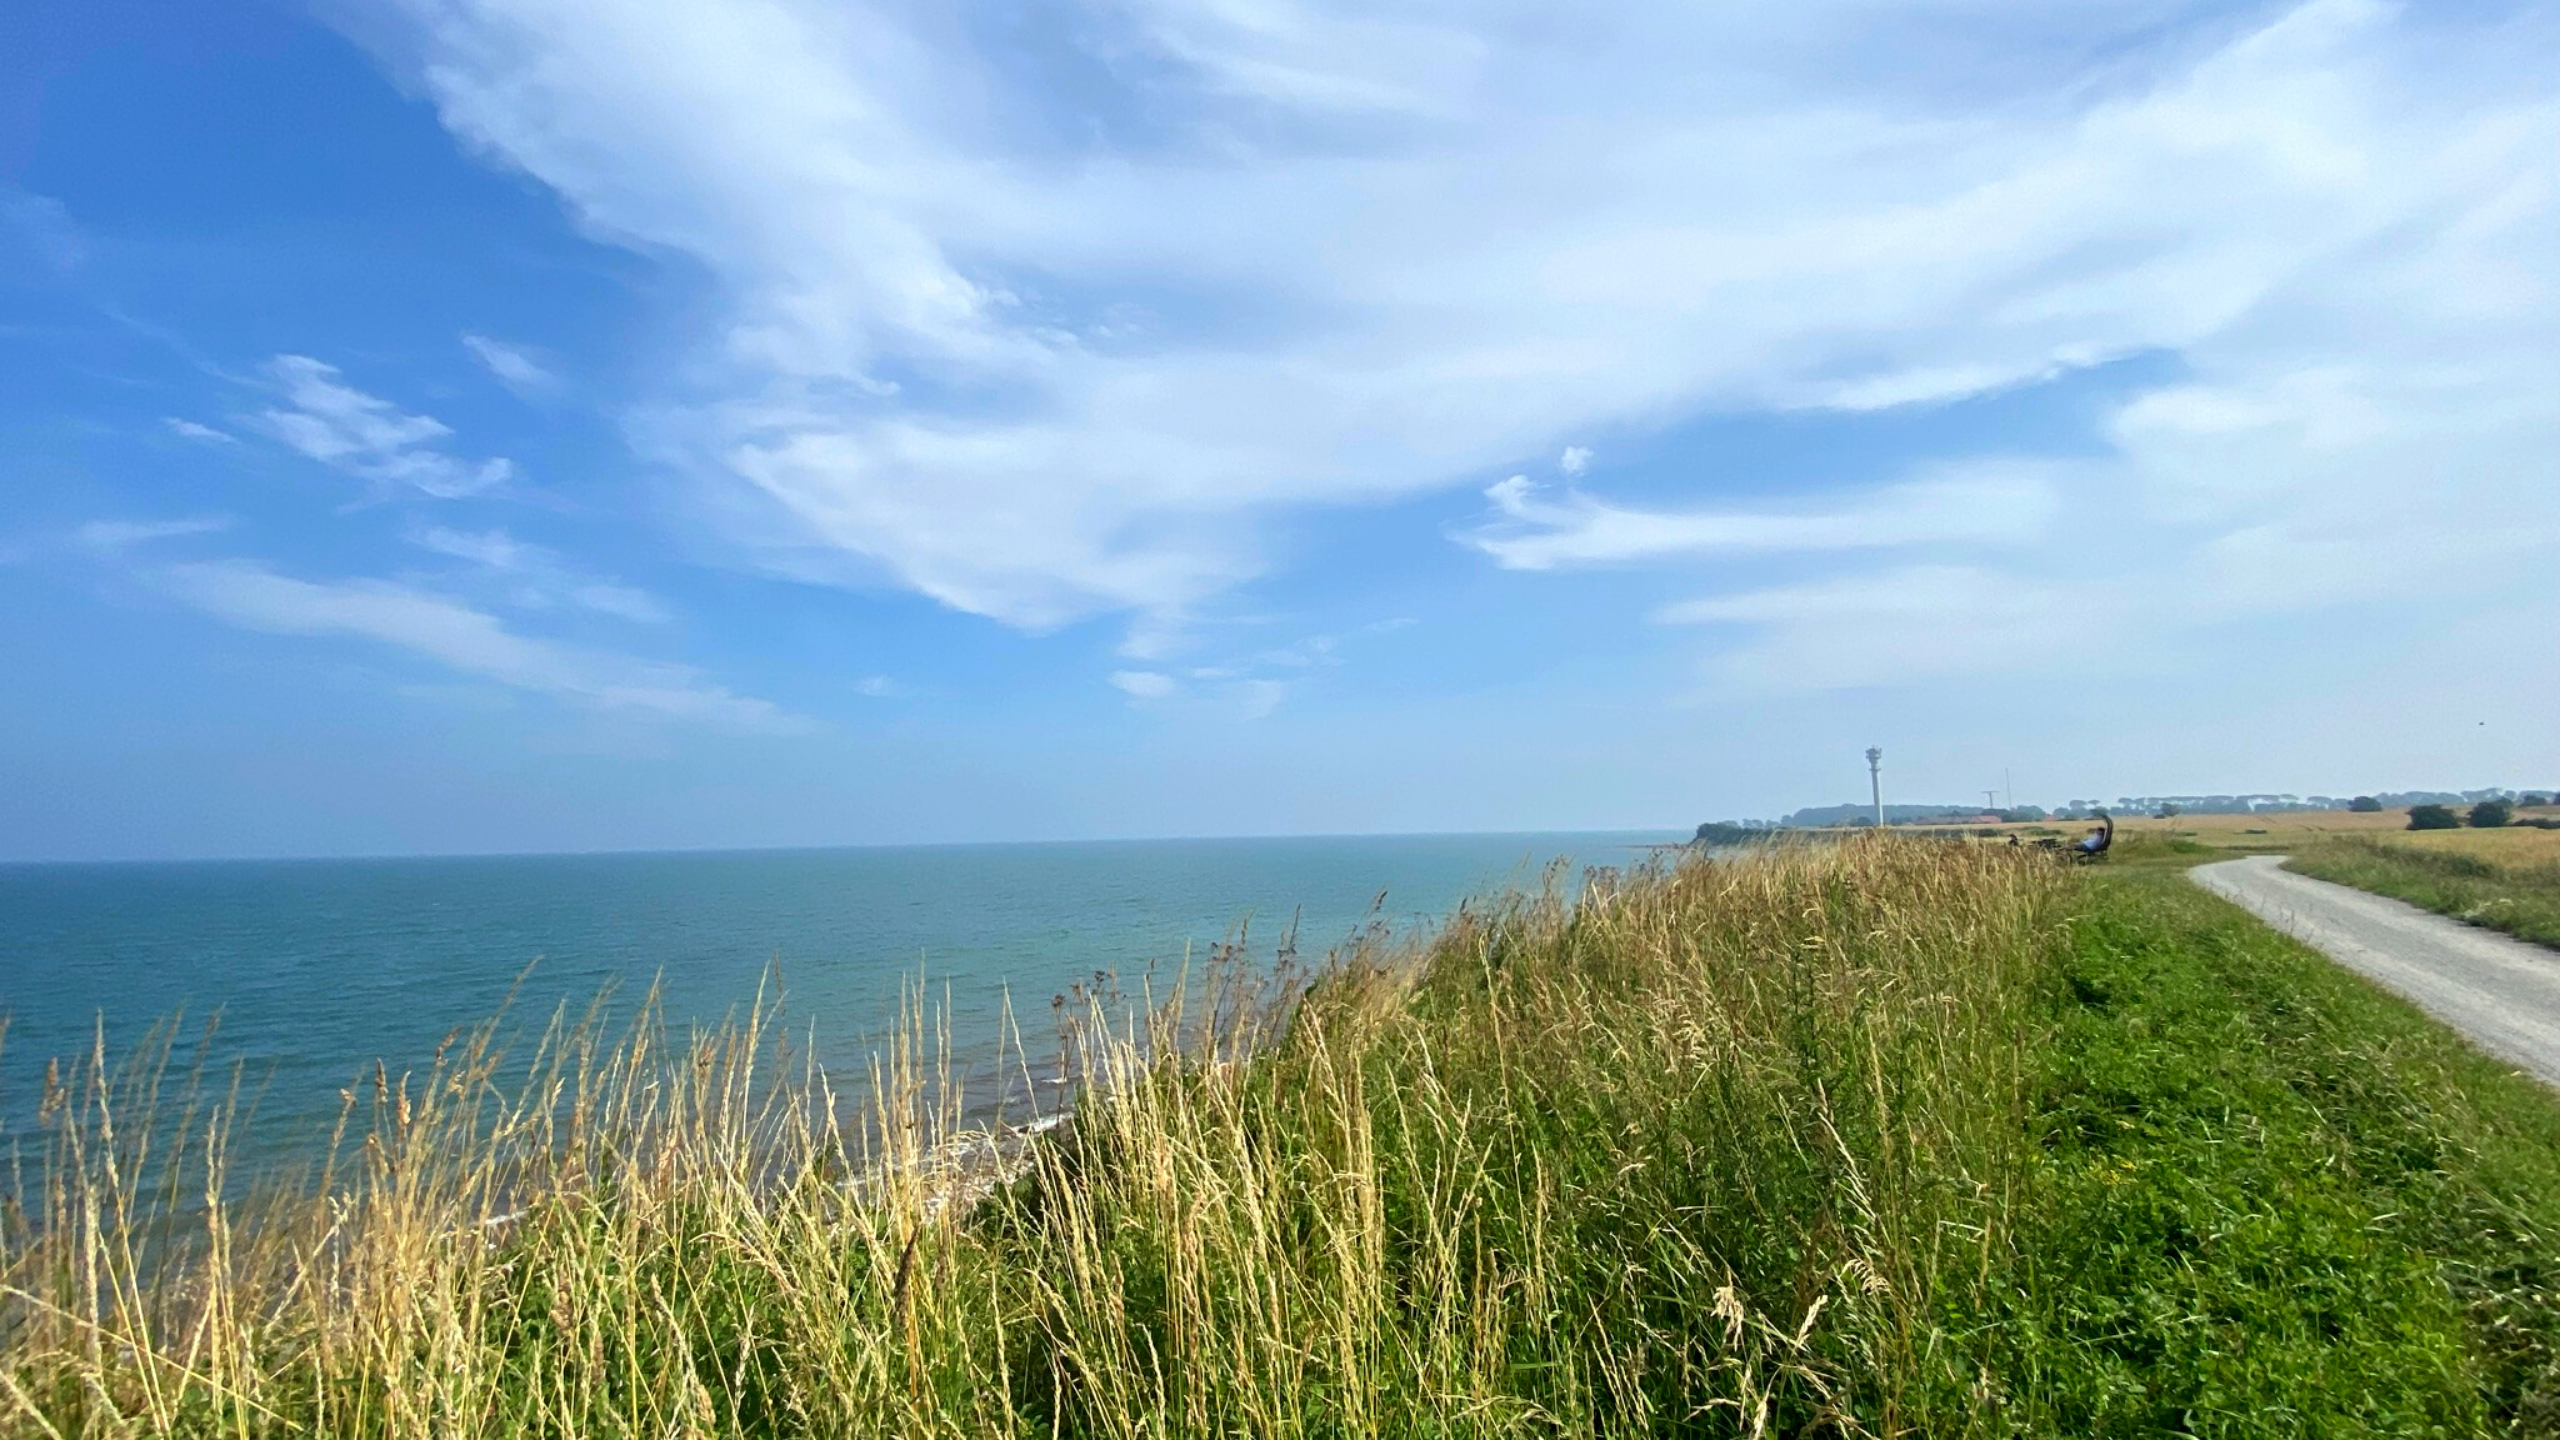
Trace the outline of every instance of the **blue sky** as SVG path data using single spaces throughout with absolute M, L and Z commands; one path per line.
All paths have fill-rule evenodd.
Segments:
M 1902 799 L 2289 789 L 2298 793 L 2560 780 L 2560 19 L 2549 6 L 1824 0 L 1784 7 L 1337 4 L 1322 0 L 638 4 L 638 0 L 348 0 L 306 5 L 22 0 L 0 15 L 0 859 L 817 844 L 1145 835 L 1671 826 L 1856 797 L 1871 742 Z

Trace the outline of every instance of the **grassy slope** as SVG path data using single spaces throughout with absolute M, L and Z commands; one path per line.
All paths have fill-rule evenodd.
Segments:
M 2048 1375 L 2062 1429 L 2081 1433 L 2382 1434 L 2457 1433 L 2549 1434 L 2560 1427 L 2560 1293 L 2560 1121 L 2548 1094 L 2475 1053 L 2408 1007 L 2186 885 L 2167 869 L 2094 876 L 2063 967 L 2048 1086 L 2036 1109 L 2053 1191 L 2022 1251 L 2040 1272 L 2023 1306 L 2019 1365 Z
M 2405 1008 L 2157 868 L 2074 872 L 1995 851 L 1863 842 L 1470 912 L 1419 965 L 1354 966 L 1308 997 L 1286 1035 L 1175 1067 L 1098 1051 L 1075 1137 L 959 1226 L 934 1219 L 929 1187 L 896 1182 L 848 1205 L 838 1143 L 744 1097 L 736 1046 L 576 1062 L 586 1100 L 566 1131 L 385 1101 L 380 1144 L 340 1203 L 270 1221 L 270 1236 L 146 1303 L 118 1301 L 116 1247 L 11 1240 L 11 1282 L 105 1331 L 17 1307 L 0 1339 L 0 1414 L 40 1409 L 66 1434 L 120 1411 L 151 1430 L 405 1435 L 1016 1434 L 2534 1435 L 2560 1428 L 2560 1109 Z M 480 1219 L 517 1201 L 485 1176 L 540 1173 L 531 1211 L 492 1234 Z M 917 1153 L 892 1074 L 875 1146 Z M 515 1133 L 575 1162 L 532 1167 Z
M 2472 923 L 2547 945 L 2560 946 L 2560 863 L 2549 860 L 2514 862 L 2446 849 L 2433 849 L 2369 838 L 2335 838 L 2299 850 L 2287 867 L 2320 878 L 2386 895 Z

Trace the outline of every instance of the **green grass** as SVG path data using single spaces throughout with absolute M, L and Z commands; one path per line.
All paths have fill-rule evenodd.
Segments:
M 2018 1347 L 2009 1372 L 2049 1376 L 2044 1417 L 2059 1434 L 2555 1434 L 2560 1412 L 2560 1121 L 2546 1092 L 2475 1053 L 2410 1008 L 2160 870 L 2093 876 L 2060 975 L 2047 1081 L 2033 1110 L 2049 1188 L 2018 1248 L 2031 1279 L 2002 1327 Z
M 1298 1002 L 1162 1017 L 1156 1037 L 1086 1035 L 1078 1118 L 1000 1190 L 956 1206 L 923 1048 L 891 1055 L 858 1113 L 769 1066 L 771 1039 L 749 1029 L 674 1043 L 647 1024 L 615 1043 L 571 1025 L 518 1067 L 467 1041 L 433 1078 L 352 1097 L 350 1159 L 323 1183 L 220 1206 L 219 1123 L 145 1124 L 140 1090 L 73 1075 L 53 1106 L 54 1181 L 6 1228 L 0 1421 L 26 1433 L 454 1436 L 2545 1435 L 2560 1419 L 2560 1107 L 2409 1010 L 2155 866 L 2066 867 L 2015 851 L 1874 839 L 1596 880 L 1581 892 L 1471 906 L 1424 953 L 1350 956 Z
M 2286 866 L 2308 875 L 2389 896 L 2474 924 L 2560 948 L 2560 862 L 2504 862 L 2456 851 L 2427 849 L 2368 838 L 2342 837 L 2301 849 Z

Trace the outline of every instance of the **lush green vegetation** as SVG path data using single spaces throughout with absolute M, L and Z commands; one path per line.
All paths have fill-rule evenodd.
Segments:
M 2287 867 L 2319 878 L 2386 895 L 2475 924 L 2560 947 L 2560 862 L 2535 857 L 2504 861 L 2459 851 L 2428 849 L 2365 837 L 2336 837 L 2299 850 Z
M 1774 832 L 1764 827 L 1749 826 L 1735 822 L 1710 821 L 1698 825 L 1691 843 L 1696 846 L 1716 848 L 1767 840 L 1773 837 Z
M 147 1085 L 73 1075 L 48 1102 L 53 1180 L 8 1227 L 0 1405 L 29 1434 L 626 1435 L 2541 1435 L 2560 1420 L 2560 1109 L 2416 1015 L 2155 867 L 2067 868 L 2028 851 L 1869 837 L 1629 876 L 1463 912 L 1424 954 L 1350 956 L 1307 994 L 1162 1019 L 1153 1045 L 1086 1035 L 1078 1117 L 990 1192 L 939 1136 L 919 1050 L 891 1055 L 853 1127 L 813 1078 L 767 1078 L 772 1044 L 753 1027 L 671 1046 L 646 1024 L 617 1045 L 568 1026 L 508 1082 L 486 1041 L 460 1043 L 433 1079 L 349 1097 L 361 1141 L 341 1169 L 251 1207 L 222 1205 L 220 1116 L 152 1117 Z
M 2071 997 L 2049 1042 L 2055 1057 L 2033 1121 L 2051 1169 L 2034 1227 L 2019 1236 L 2020 1263 L 2032 1270 L 2017 1366 L 2053 1374 L 2059 1434 L 2551 1434 L 2560 1428 L 2560 1121 L 2549 1096 L 2390 997 L 2156 869 L 2093 876 L 2059 978 Z

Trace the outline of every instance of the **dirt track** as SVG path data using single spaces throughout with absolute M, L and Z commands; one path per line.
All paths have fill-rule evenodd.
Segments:
M 2560 1088 L 2560 952 L 2459 923 L 2394 900 L 2282 870 L 2282 856 L 2254 856 L 2196 867 L 2189 878 L 2346 966 L 2403 995 L 2486 1050 Z

